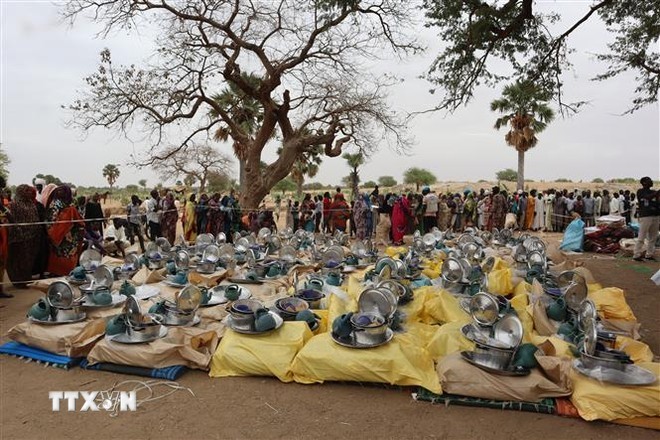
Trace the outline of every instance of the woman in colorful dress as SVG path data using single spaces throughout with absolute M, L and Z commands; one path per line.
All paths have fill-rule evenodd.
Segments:
M 209 199 L 208 206 L 208 232 L 215 236 L 223 231 L 224 225 L 224 215 L 221 210 L 220 197 L 220 193 L 216 193 Z
M 358 195 L 357 199 L 353 207 L 353 218 L 355 225 L 356 232 L 356 236 L 358 240 L 364 240 L 367 236 L 367 226 L 368 228 L 367 220 L 367 216 L 368 208 L 363 195 Z
M 394 245 L 402 245 L 408 222 L 408 218 L 411 217 L 410 203 L 407 197 L 402 196 L 397 198 L 394 203 L 392 215 L 392 236 Z
M 196 220 L 195 216 L 196 200 L 196 195 L 192 194 L 189 198 L 185 205 L 183 214 L 182 219 L 182 223 L 184 234 L 184 238 L 187 242 L 191 242 L 195 241 L 197 233 L 196 232 Z
M 161 225 L 163 236 L 167 239 L 170 244 L 174 244 L 176 236 L 176 224 L 178 220 L 178 211 L 176 207 L 174 197 L 172 192 L 168 192 L 163 201 L 163 208 L 161 221 Z
M 334 201 L 331 207 L 331 219 L 334 230 L 338 230 L 342 232 L 346 232 L 347 221 L 350 217 L 350 207 L 345 200 L 343 194 L 339 193 L 335 195 Z
M 532 190 L 527 198 L 527 202 L 525 215 L 524 220 L 524 230 L 529 230 L 533 229 L 533 226 L 535 217 L 536 205 L 536 190 Z
M 14 286 L 24 288 L 31 279 L 40 247 L 43 229 L 41 225 L 23 225 L 10 228 L 8 240 L 9 244 L 9 258 L 7 266 L 8 275 Z M 36 189 L 28 185 L 22 184 L 17 187 L 15 196 L 9 207 L 10 214 L 9 218 L 11 223 L 38 223 L 40 219 L 37 208 L 36 195 Z
M 61 185 L 51 192 L 46 203 L 47 209 L 47 219 L 50 223 L 47 227 L 47 231 L 49 243 L 49 256 L 47 270 L 51 275 L 61 276 L 68 275 L 77 264 L 83 243 L 84 222 L 74 204 L 71 189 L 65 185 Z

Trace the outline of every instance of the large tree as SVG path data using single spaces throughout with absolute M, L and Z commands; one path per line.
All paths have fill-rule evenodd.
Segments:
M 519 81 L 504 88 L 502 97 L 491 102 L 491 110 L 503 114 L 496 120 L 494 128 L 498 130 L 505 126 L 511 126 L 505 137 L 506 143 L 516 149 L 518 153 L 517 184 L 518 191 L 524 189 L 524 165 L 525 153 L 536 145 L 538 141 L 536 134 L 544 130 L 549 122 L 554 119 L 554 112 L 547 104 L 549 93 L 529 81 Z
M 378 179 L 378 184 L 383 187 L 392 187 L 397 185 L 397 182 L 395 178 L 391 176 L 380 176 Z
M 233 0 L 168 2 L 164 0 L 75 0 L 64 5 L 64 15 L 72 20 L 87 14 L 105 25 L 103 36 L 122 28 L 135 29 L 148 24 L 157 27 L 156 54 L 148 68 L 114 65 L 109 49 L 102 50 L 99 70 L 86 79 L 86 87 L 69 107 L 74 112 L 69 124 L 85 131 L 98 126 L 126 132 L 132 129 L 145 129 L 153 145 L 143 163 L 148 164 L 161 159 L 156 145 L 173 143 L 172 137 L 182 134 L 177 143 L 182 149 L 200 136 L 210 136 L 223 127 L 244 155 L 245 185 L 240 194 L 241 206 L 254 209 L 274 185 L 290 173 L 295 161 L 312 148 L 322 144 L 324 155 L 337 158 L 348 141 L 365 152 L 382 143 L 398 149 L 406 149 L 409 145 L 404 122 L 386 102 L 386 88 L 393 80 L 386 76 L 376 76 L 365 61 L 381 56 L 399 56 L 419 48 L 406 34 L 415 5 L 391 0 L 311 0 L 241 1 Z M 236 114 L 213 95 L 229 85 L 257 102 L 261 112 L 253 132 L 246 131 Z M 263 169 L 260 165 L 265 150 L 278 147 L 282 147 L 281 154 Z M 247 81 L 245 74 L 252 74 L 256 81 Z
M 636 76 L 637 85 L 630 112 L 657 101 L 660 88 L 660 52 L 658 48 L 660 33 L 660 1 L 640 2 L 636 0 L 593 0 L 582 16 L 574 22 L 560 23 L 562 5 L 550 6 L 544 5 L 546 12 L 533 0 L 484 1 L 480 0 L 424 0 L 428 26 L 438 29 L 443 48 L 429 69 L 427 77 L 443 94 L 436 108 L 452 111 L 470 101 L 479 85 L 493 86 L 516 79 L 529 80 L 542 87 L 558 102 L 560 111 L 576 111 L 583 102 L 567 103 L 563 100 L 563 73 L 570 68 L 570 37 L 587 22 L 600 18 L 615 38 L 608 46 L 609 51 L 596 57 L 608 63 L 606 70 L 594 79 L 603 80 L 631 70 Z
M 163 180 L 168 180 L 175 179 L 181 176 L 186 180 L 194 182 L 199 182 L 199 189 L 200 193 L 204 191 L 206 184 L 211 173 L 222 174 L 230 176 L 231 172 L 232 159 L 228 155 L 221 152 L 207 144 L 193 144 L 182 149 L 176 147 L 172 147 L 161 154 L 164 159 L 158 161 L 153 164 L 153 168 L 157 171 Z
M 112 164 L 108 164 L 103 168 L 102 173 L 103 177 L 105 177 L 111 189 L 113 188 L 114 184 L 120 176 L 120 171 L 117 165 Z
M 409 184 L 415 184 L 417 192 L 419 190 L 420 185 L 430 185 L 436 182 L 437 180 L 436 176 L 430 171 L 422 168 L 413 167 L 408 169 L 404 172 L 404 183 Z

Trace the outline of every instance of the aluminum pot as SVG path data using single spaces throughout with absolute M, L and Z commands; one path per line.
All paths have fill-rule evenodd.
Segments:
M 241 300 L 238 300 L 232 303 L 226 308 L 232 317 L 232 322 L 236 328 L 247 330 L 252 330 L 254 326 L 254 311 L 264 307 L 262 303 L 258 301 L 250 299 L 245 299 Z
M 481 344 L 477 343 L 474 351 L 473 358 L 476 362 L 487 367 L 499 370 L 507 370 L 510 366 L 516 349 L 501 349 L 493 347 L 488 347 Z
M 384 317 L 376 313 L 370 312 L 360 312 L 352 315 L 350 321 L 354 329 L 356 343 L 368 345 L 377 344 L 383 342 L 387 336 L 387 323 Z
M 54 321 L 71 321 L 80 319 L 84 314 L 82 307 L 78 306 L 73 306 L 69 308 L 59 308 L 51 307 L 51 315 Z
M 142 315 L 139 326 L 132 325 L 129 320 L 126 320 L 127 324 L 127 334 L 132 338 L 136 340 L 147 340 L 159 335 L 161 330 L 163 317 L 161 315 L 153 314 Z

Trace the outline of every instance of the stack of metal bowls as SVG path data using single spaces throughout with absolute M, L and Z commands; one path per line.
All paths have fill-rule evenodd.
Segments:
M 245 331 L 253 331 L 255 318 L 254 313 L 259 309 L 264 308 L 264 305 L 259 301 L 252 299 L 246 299 L 239 300 L 233 302 L 226 308 L 231 317 L 231 327 L 234 328 Z
M 475 343 L 475 350 L 471 352 L 463 352 L 462 356 L 475 365 L 496 373 L 506 374 L 511 370 L 514 354 L 522 341 L 523 329 L 521 321 L 514 313 L 502 313 L 503 306 L 496 296 L 481 292 L 473 296 L 470 302 L 470 312 L 474 323 L 465 325 L 461 330 L 464 336 Z

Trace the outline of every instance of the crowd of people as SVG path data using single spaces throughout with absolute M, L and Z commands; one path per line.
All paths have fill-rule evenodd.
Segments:
M 183 202 L 171 191 L 154 189 L 145 202 L 134 194 L 123 215 L 108 216 L 101 207 L 99 194 L 76 197 L 70 186 L 49 184 L 38 178 L 33 185 L 22 184 L 16 187 L 13 199 L 6 189 L 6 180 L 0 176 L 0 190 L 3 194 L 0 212 L 0 271 L 3 277 L 5 270 L 15 287 L 24 287 L 36 277 L 68 275 L 77 264 L 81 253 L 86 248 L 94 248 L 104 255 L 124 256 L 126 248 L 138 241 L 141 251 L 145 252 L 145 237 L 151 241 L 163 236 L 173 245 L 176 240 L 177 221 L 181 221 L 184 240 L 192 243 L 200 233 L 225 234 L 230 243 L 235 232 L 247 230 L 255 232 L 264 227 L 276 230 L 281 211 L 281 198 L 275 200 L 275 214 L 263 204 L 258 210 L 242 210 L 233 190 L 228 194 L 192 194 Z M 404 235 L 419 231 L 424 234 L 435 228 L 459 232 L 468 227 L 490 230 L 508 227 L 521 230 L 562 232 L 573 218 L 580 217 L 590 227 L 599 216 L 616 215 L 624 217 L 627 223 L 639 223 L 639 237 L 634 256 L 635 260 L 642 260 L 646 241 L 646 258 L 653 259 L 655 242 L 658 235 L 660 212 L 660 192 L 652 189 L 653 181 L 647 176 L 640 181 L 642 188 L 635 193 L 628 190 L 595 192 L 574 190 L 520 191 L 510 194 L 497 187 L 485 190 L 438 194 L 425 186 L 420 193 L 380 193 L 378 186 L 369 193 L 356 194 L 350 204 L 341 189 L 319 195 L 305 194 L 302 201 L 287 200 L 285 226 L 294 231 L 300 228 L 310 231 L 332 233 L 339 230 L 359 239 L 375 237 L 378 244 L 402 244 Z M 4 283 L 0 281 L 0 297 L 11 297 L 4 289 Z
M 594 226 L 596 218 L 609 215 L 624 217 L 626 224 L 640 223 L 640 233 L 643 229 L 649 237 L 657 237 L 658 225 L 654 223 L 647 226 L 650 217 L 657 219 L 660 214 L 658 191 L 651 191 L 652 181 L 649 177 L 641 180 L 642 188 L 635 193 L 629 190 L 609 191 L 572 190 L 518 191 L 510 194 L 496 186 L 490 190 L 482 189 L 478 191 L 466 190 L 462 193 L 437 194 L 428 187 L 424 187 L 420 193 L 393 193 L 381 194 L 377 185 L 371 193 L 360 193 L 349 205 L 339 187 L 333 197 L 329 192 L 315 196 L 306 193 L 302 202 L 288 200 L 286 225 L 294 230 L 300 227 L 309 231 L 324 232 L 344 231 L 360 239 L 376 236 L 378 243 L 402 244 L 404 235 L 416 232 L 426 233 L 435 228 L 460 232 L 469 226 L 485 230 L 508 228 L 527 231 L 563 232 L 574 218 L 581 217 L 587 226 Z M 652 248 L 646 256 L 653 257 Z M 635 257 L 639 258 L 640 250 Z

